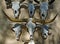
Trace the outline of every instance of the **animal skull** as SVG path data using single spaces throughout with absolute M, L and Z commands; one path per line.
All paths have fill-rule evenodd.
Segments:
M 19 15 L 19 14 L 20 2 L 12 2 L 12 7 L 14 14 L 14 15 L 16 19 Z

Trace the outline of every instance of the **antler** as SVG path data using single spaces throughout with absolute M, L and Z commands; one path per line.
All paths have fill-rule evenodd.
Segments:
M 52 4 L 55 0 L 48 0 L 48 4 Z M 39 3 L 43 0 L 37 1 L 39 0 L 34 0 L 36 3 Z

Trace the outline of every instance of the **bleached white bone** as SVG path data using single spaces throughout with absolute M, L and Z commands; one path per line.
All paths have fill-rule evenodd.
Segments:
M 16 36 L 16 40 L 20 39 L 19 38 L 20 33 L 21 35 L 21 26 L 20 25 L 18 26 L 13 28 L 14 31 Z
M 20 7 L 20 2 L 12 2 L 12 8 L 15 16 L 16 18 L 19 14 L 19 11 L 18 11 Z M 15 12 L 16 10 L 16 14 Z

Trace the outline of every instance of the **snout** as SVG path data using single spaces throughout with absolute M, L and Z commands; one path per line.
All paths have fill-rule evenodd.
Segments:
M 14 10 L 14 17 L 17 18 L 19 17 L 19 11 L 18 10 Z

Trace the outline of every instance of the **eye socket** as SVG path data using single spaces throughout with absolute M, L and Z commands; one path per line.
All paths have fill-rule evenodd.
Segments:
M 15 15 L 17 13 L 16 9 L 15 11 Z
M 44 13 L 43 15 L 42 13 L 42 17 L 45 17 Z
M 42 34 L 45 35 L 46 35 L 46 33 Z
M 32 11 L 30 11 L 30 14 L 32 14 Z

